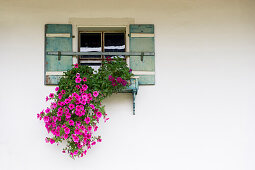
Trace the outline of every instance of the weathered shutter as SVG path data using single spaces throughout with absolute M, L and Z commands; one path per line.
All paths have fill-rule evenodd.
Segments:
M 62 76 L 63 75 L 63 71 L 67 71 L 67 70 L 72 68 L 73 60 L 72 61 L 72 56 L 61 56 L 61 52 L 59 56 L 53 55 L 47 55 L 47 52 L 54 51 L 60 51 L 58 52 L 67 51 L 72 51 L 72 25 L 70 24 L 46 24 L 45 27 L 45 84 L 48 85 L 54 85 L 58 84 L 59 80 Z
M 130 52 L 154 52 L 154 25 L 152 24 L 131 24 L 130 27 L 130 32 L 129 36 L 130 40 Z M 139 84 L 146 85 L 151 85 L 155 84 L 155 57 L 154 55 L 152 56 L 143 56 L 145 57 L 137 56 L 131 56 L 130 59 L 130 67 L 133 71 L 134 76 L 139 76 Z

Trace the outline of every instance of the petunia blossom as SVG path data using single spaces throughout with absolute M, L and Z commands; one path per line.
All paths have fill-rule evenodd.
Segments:
M 45 111 L 45 113 L 49 113 L 50 111 L 50 109 L 48 107 Z
M 72 109 L 70 110 L 74 109 L 75 105 L 74 107 L 74 104 L 69 104 L 69 109 Z
M 75 136 L 77 135 L 72 134 L 72 138 L 74 142 L 79 142 L 79 137 Z
M 101 112 L 97 112 L 96 115 L 98 118 L 101 118 L 102 114 Z
M 75 80 L 76 83 L 80 83 L 81 82 L 81 78 L 79 77 L 78 76 Z
M 50 93 L 49 96 L 51 98 L 55 97 L 54 96 L 54 93 Z
M 116 79 L 118 83 L 121 83 L 122 82 L 122 78 L 120 77 L 119 77 Z
M 64 130 L 65 134 L 69 134 L 70 133 L 70 129 L 68 127 L 64 128 Z
M 55 141 L 54 139 L 50 139 L 50 143 L 52 144 L 56 142 Z
M 82 79 L 85 83 L 87 80 L 87 78 L 85 77 Z
M 89 124 L 90 120 L 90 119 L 91 118 L 87 117 L 83 120 L 87 123 L 85 124 Z
M 96 97 L 100 94 L 99 93 L 98 91 L 94 91 L 93 94 L 94 97 Z
M 49 122 L 49 120 L 50 120 L 48 116 L 45 116 L 43 119 L 45 123 Z
M 126 80 L 122 80 L 121 84 L 123 85 L 121 86 L 126 86 L 127 85 L 127 81 Z
M 72 126 L 74 125 L 74 121 L 73 120 L 69 120 L 69 125 Z

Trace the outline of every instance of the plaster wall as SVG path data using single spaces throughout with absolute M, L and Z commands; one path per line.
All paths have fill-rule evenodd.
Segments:
M 74 0 L 70 1 L 52 0 L 0 0 L 0 92 L 0 170 L 39 170 L 46 169 L 65 170 L 69 169 L 76 170 L 84 169 L 89 170 L 157 170 L 217 170 L 255 170 L 255 105 L 255 21 L 255 0 L 247 0 L 132 0 L 128 1 L 120 0 Z M 106 109 L 110 117 L 110 122 L 100 125 L 100 133 L 104 141 L 89 151 L 87 157 L 75 161 L 61 153 L 61 148 L 55 145 L 45 144 L 44 139 L 47 134 L 42 123 L 36 119 L 36 114 L 46 106 L 44 100 L 46 95 L 55 88 L 51 86 L 44 86 L 44 25 L 50 23 L 57 23 L 62 24 L 70 22 L 70 18 L 107 18 L 129 18 L 140 24 L 155 24 L 156 76 L 156 86 L 141 86 L 136 101 L 136 115 L 132 116 L 132 98 L 130 94 L 121 94 L 115 95 L 105 100 Z

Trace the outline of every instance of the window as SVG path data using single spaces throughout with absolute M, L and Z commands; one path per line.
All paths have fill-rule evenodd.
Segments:
M 79 44 L 78 51 L 81 52 L 125 52 L 126 50 L 126 43 L 125 38 L 126 34 L 125 31 L 79 31 Z M 115 56 L 111 56 L 91 55 L 85 55 L 83 56 L 79 56 L 78 60 L 79 64 L 84 65 L 88 65 L 95 69 L 96 71 L 101 65 L 103 60 L 107 59 L 105 58 L 110 56 L 113 60 Z M 126 57 L 122 56 L 120 56 L 124 58 Z
M 100 67 L 102 62 L 107 56 L 96 55 L 86 56 L 88 55 L 79 56 L 80 52 L 123 52 L 134 53 L 129 56 L 127 61 L 135 77 L 139 77 L 139 85 L 155 85 L 155 64 L 154 41 L 154 24 L 122 24 L 111 27 L 107 26 L 76 26 L 74 28 L 72 24 L 46 24 L 45 27 L 45 77 L 44 81 L 46 85 L 56 85 L 66 70 L 72 69 L 72 65 L 77 62 L 76 57 L 78 52 L 78 62 L 82 65 L 89 65 L 96 70 Z M 74 30 L 76 37 L 72 35 Z M 114 56 L 110 56 L 108 57 L 114 58 Z M 91 25 L 97 25 L 96 23 Z

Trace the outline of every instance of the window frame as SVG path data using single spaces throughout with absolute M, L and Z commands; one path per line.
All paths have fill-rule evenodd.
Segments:
M 117 30 L 113 31 L 109 30 L 110 31 L 101 30 L 103 31 L 87 31 L 81 30 L 83 31 L 78 30 L 78 37 L 77 41 L 79 42 L 77 44 L 78 50 L 76 51 L 80 52 L 81 42 L 81 33 L 101 33 L 101 51 L 103 52 L 105 51 L 104 46 L 105 48 L 105 33 L 123 33 L 124 35 L 125 51 L 123 52 L 127 52 L 127 31 L 125 28 L 125 31 L 115 31 Z M 89 58 L 81 59 L 81 56 L 78 56 L 77 61 L 79 65 L 81 64 L 80 60 L 95 61 L 103 61 L 105 60 L 105 56 L 103 55 L 101 55 L 101 58 Z M 127 63 L 127 58 L 125 57 L 124 58 L 124 59 Z M 115 28 L 117 27 L 112 27 Z M 98 28 L 97 26 L 96 28 Z M 102 63 L 101 64 L 102 66 Z

